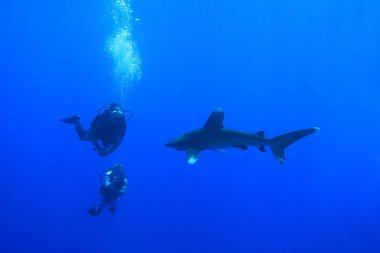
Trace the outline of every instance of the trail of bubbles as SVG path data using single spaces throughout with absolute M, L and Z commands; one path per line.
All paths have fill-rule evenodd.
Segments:
M 113 62 L 113 70 L 119 95 L 121 99 L 125 99 L 128 92 L 135 83 L 141 79 L 141 59 L 137 50 L 137 46 L 132 37 L 133 23 L 139 19 L 133 19 L 133 14 L 130 3 L 130 0 L 111 0 L 111 11 L 114 28 L 113 34 L 106 40 L 106 50 Z

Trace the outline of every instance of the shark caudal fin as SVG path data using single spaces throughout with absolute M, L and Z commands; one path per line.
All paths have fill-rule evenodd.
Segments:
M 271 140 L 271 144 L 269 145 L 276 159 L 280 164 L 284 163 L 285 159 L 285 155 L 284 151 L 286 147 L 287 147 L 293 143 L 309 135 L 316 133 L 320 129 L 317 127 L 313 127 L 315 128 L 304 129 L 284 134 L 276 137 Z

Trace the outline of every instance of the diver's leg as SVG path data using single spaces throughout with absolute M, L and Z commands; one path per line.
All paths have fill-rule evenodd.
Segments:
M 91 138 L 90 139 L 90 135 L 89 131 L 86 131 L 79 120 L 75 122 L 75 128 L 78 135 L 81 140 L 85 141 L 89 141 Z
M 84 141 L 88 141 L 92 139 L 91 138 L 90 132 L 85 130 L 80 121 L 80 116 L 78 115 L 73 115 L 73 116 L 61 119 L 62 122 L 69 124 L 74 124 L 75 126 L 76 131 L 80 139 Z
M 117 204 L 117 199 L 115 199 L 115 200 L 111 202 L 108 206 L 108 210 L 109 210 L 111 214 L 114 214 L 116 210 Z
M 92 208 L 88 209 L 88 213 L 92 216 L 95 217 L 99 215 L 102 211 L 102 210 L 105 206 L 105 199 L 103 195 L 101 198 L 101 200 L 98 205 Z

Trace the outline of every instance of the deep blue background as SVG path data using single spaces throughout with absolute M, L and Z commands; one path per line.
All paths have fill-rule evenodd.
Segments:
M 217 1 L 191 0 L 132 1 L 134 15 L 141 20 L 135 26 L 134 34 L 142 59 L 142 79 L 129 90 L 127 101 L 119 101 L 111 63 L 104 50 L 106 38 L 113 32 L 109 17 L 109 3 L 105 1 L 5 1 L 0 9 L 0 73 L 2 118 L 1 122 L 0 231 L 0 252 L 226 252 L 380 252 L 380 118 L 380 2 L 375 0 L 298 1 L 266 0 Z M 291 146 L 287 151 L 287 162 L 283 165 L 277 164 L 270 153 L 262 153 L 254 149 L 244 152 L 230 149 L 228 156 L 210 151 L 202 153 L 198 163 L 192 166 L 186 163 L 184 154 L 162 147 L 165 142 L 188 130 L 202 126 L 213 108 L 219 106 L 225 108 L 225 126 L 248 131 L 265 130 L 268 137 L 301 128 L 319 126 L 322 131 Z M 78 113 L 87 127 L 100 105 L 114 101 L 121 102 L 135 113 L 122 146 L 110 157 L 99 158 L 89 143 L 80 142 L 72 128 L 59 122 L 59 118 Z M 127 193 L 114 216 L 106 212 L 96 219 L 87 215 L 86 210 L 98 201 L 98 172 L 118 161 L 124 163 L 129 181 Z

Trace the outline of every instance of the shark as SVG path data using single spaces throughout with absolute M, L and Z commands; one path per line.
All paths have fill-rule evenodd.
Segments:
M 293 143 L 309 135 L 311 135 L 319 131 L 319 127 L 308 128 L 286 133 L 273 138 L 266 137 L 264 131 L 259 131 L 255 133 L 246 132 L 230 129 L 224 127 L 224 112 L 222 108 L 215 108 L 211 113 L 203 127 L 186 133 L 166 143 L 165 146 L 180 151 L 185 151 L 188 164 L 193 164 L 197 162 L 201 152 L 205 150 L 211 150 L 223 153 L 228 153 L 223 149 L 230 148 L 235 148 L 241 150 L 248 150 L 249 146 L 256 147 L 259 151 L 264 152 L 266 151 L 266 146 L 270 148 L 276 160 L 282 165 L 285 161 L 285 148 L 286 148 Z

